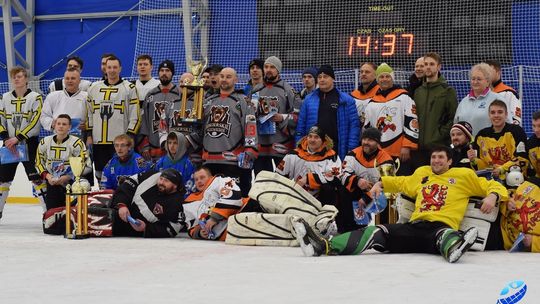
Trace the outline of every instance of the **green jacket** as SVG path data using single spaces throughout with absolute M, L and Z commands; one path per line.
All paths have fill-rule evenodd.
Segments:
M 448 146 L 450 143 L 450 132 L 458 103 L 455 89 L 449 86 L 446 82 L 445 78 L 441 75 L 436 81 L 432 83 L 424 82 L 415 92 L 414 97 L 419 125 L 419 149 L 430 149 L 435 145 L 444 145 Z

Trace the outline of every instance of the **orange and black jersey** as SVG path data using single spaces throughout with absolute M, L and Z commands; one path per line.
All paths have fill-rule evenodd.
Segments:
M 501 81 L 503 80 L 496 81 L 498 82 L 493 83 L 493 91 L 496 93 L 507 92 L 511 92 L 516 98 L 520 98 L 518 94 L 512 87 L 508 86 Z
M 354 149 L 347 154 L 342 164 L 342 169 L 343 173 L 341 177 L 341 181 L 348 191 L 353 192 L 359 189 L 357 184 L 360 178 L 363 178 L 371 182 L 379 181 L 380 175 L 376 166 L 387 163 L 393 163 L 392 157 L 385 151 L 379 148 L 375 153 L 368 155 L 363 152 L 362 146 Z
M 399 157 L 402 146 L 412 150 L 416 150 L 418 146 L 418 123 L 415 103 L 409 96 L 407 91 L 397 86 L 385 90 L 379 90 L 375 96 L 370 100 L 365 109 L 366 118 L 363 128 L 374 127 L 380 130 L 382 134 L 381 141 L 381 147 L 393 157 Z
M 495 168 L 502 167 L 507 172 L 512 165 L 519 165 L 524 173 L 528 162 L 525 144 L 527 140 L 525 131 L 520 126 L 512 124 L 506 123 L 501 132 L 496 133 L 492 127 L 485 128 L 479 131 L 473 144 L 473 148 L 478 151 L 478 157 L 475 162 L 476 169 Z
M 365 91 L 362 86 L 358 89 L 351 92 L 351 96 L 356 99 L 362 100 L 371 99 L 377 92 L 380 88 L 376 81 L 373 81 Z
M 300 142 L 297 148 L 290 153 L 286 155 L 276 168 L 276 173 L 294 180 L 305 177 L 307 178 L 306 188 L 311 194 L 315 195 L 323 184 L 329 183 L 339 180 L 335 177 L 341 175 L 341 161 L 334 150 L 328 146 L 329 139 L 325 140 L 322 147 L 317 151 L 313 153 L 308 151 L 307 143 L 307 139 L 305 136 Z
M 531 176 L 535 176 L 540 178 L 540 138 L 536 137 L 537 136 L 533 134 L 528 140 L 526 144 L 526 148 L 528 156 L 528 159 L 530 163 L 530 170 L 529 175 Z

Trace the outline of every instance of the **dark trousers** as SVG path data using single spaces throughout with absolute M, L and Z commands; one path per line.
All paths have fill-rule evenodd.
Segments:
M 66 188 L 60 185 L 50 185 L 47 181 L 47 191 L 44 198 L 45 203 L 47 211 L 48 210 L 54 208 L 61 207 L 65 206 L 66 200 L 65 202 L 66 196 Z
M 38 144 L 38 137 L 32 137 L 26 140 L 28 156 L 28 161 L 22 162 L 28 177 L 29 181 L 41 181 L 41 178 L 38 173 L 35 166 L 35 162 Z M 13 181 L 15 175 L 17 170 L 18 162 L 16 163 L 0 164 L 0 183 L 9 182 Z
M 437 244 L 437 240 L 439 233 L 446 229 L 451 228 L 447 225 L 440 222 L 435 222 L 421 221 L 416 223 L 394 224 L 388 224 L 379 226 L 385 231 L 383 244 L 381 244 L 385 250 L 391 253 L 423 253 L 440 254 Z

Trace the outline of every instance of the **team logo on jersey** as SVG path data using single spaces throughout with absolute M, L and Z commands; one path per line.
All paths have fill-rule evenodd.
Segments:
M 277 113 L 278 111 L 279 100 L 277 96 L 265 96 L 259 98 L 259 113 L 263 115 L 266 115 L 272 113 Z
M 136 157 L 137 166 L 140 168 L 144 168 L 146 164 L 146 162 L 144 158 L 142 157 L 138 157 L 137 159 Z
M 11 122 L 15 130 L 19 130 L 21 128 L 23 117 L 23 113 L 12 113 L 12 117 Z
M 167 107 L 170 103 L 166 101 L 161 101 L 163 102 L 155 102 L 154 105 L 154 113 L 152 123 L 152 131 L 153 133 L 162 132 L 167 132 L 168 128 L 167 123 Z
M 161 204 L 157 203 L 156 203 L 154 207 L 152 212 L 153 212 L 154 215 L 159 215 L 163 214 L 164 210 L 163 211 L 163 206 Z
M 444 185 L 432 184 L 423 187 L 421 192 L 423 197 L 421 203 L 420 212 L 429 211 L 438 211 L 444 206 L 447 195 L 448 187 Z
M 501 146 L 503 147 L 499 147 L 489 148 L 487 152 L 491 158 L 492 164 L 498 165 L 502 165 L 512 158 L 506 146 Z
M 394 118 L 397 114 L 397 108 L 395 107 L 388 107 L 384 106 L 380 112 L 376 124 L 376 128 L 380 130 L 384 134 L 387 130 L 396 131 L 397 128 L 394 122 Z
M 456 180 L 453 178 L 451 178 L 447 181 L 451 184 L 456 184 Z
M 520 118 L 522 117 L 522 111 L 520 107 L 516 107 L 515 110 L 515 115 Z
M 229 137 L 231 127 L 230 120 L 229 106 L 215 105 L 211 107 L 211 112 L 206 127 L 206 134 L 213 138 L 217 138 L 223 135 Z
M 511 217 L 511 225 L 517 229 L 525 232 L 529 232 L 533 230 L 537 225 L 540 221 L 540 201 L 536 201 L 533 197 L 522 194 L 515 192 L 514 199 L 516 203 L 516 207 L 515 212 L 518 216 Z

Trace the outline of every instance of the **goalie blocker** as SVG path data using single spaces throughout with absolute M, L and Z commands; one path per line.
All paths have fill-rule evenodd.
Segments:
M 492 223 L 495 223 L 495 228 L 499 227 L 497 219 L 499 212 L 499 205 L 497 204 L 490 213 L 483 213 L 479 210 L 482 204 L 482 198 L 478 197 L 471 197 L 468 204 L 467 209 L 459 229 L 461 231 L 467 231 L 469 228 L 474 227 L 478 229 L 478 235 L 474 244 L 471 248 L 471 250 L 484 251 L 488 242 Z M 408 197 L 401 194 L 397 196 L 396 204 L 399 216 L 398 223 L 404 223 L 408 222 L 415 208 L 414 199 Z

